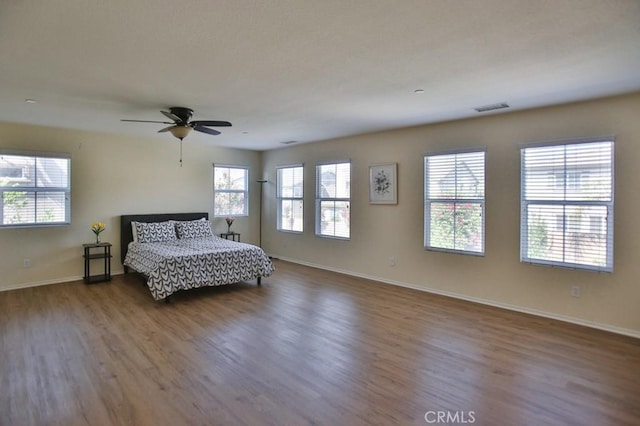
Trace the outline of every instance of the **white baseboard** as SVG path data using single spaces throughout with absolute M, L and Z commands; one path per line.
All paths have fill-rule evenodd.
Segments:
M 529 314 L 570 323 L 619 334 L 640 339 L 640 331 L 594 322 L 572 317 L 495 301 L 426 287 L 418 286 L 414 284 L 355 272 L 351 271 L 280 256 L 276 255 L 269 255 L 273 258 L 315 268 L 358 277 L 384 283 L 454 298 L 513 311 Z M 16 284 L 11 286 L 0 288 L 0 291 L 6 291 L 25 288 L 83 280 L 82 276 L 70 277 Z M 123 273 L 123 271 L 116 271 L 111 275 L 118 275 Z
M 0 291 L 6 291 L 26 288 L 33 287 L 55 284 L 80 280 L 84 278 L 81 276 L 75 276 L 73 277 L 67 277 L 48 280 L 39 281 L 22 283 L 0 288 Z
M 57 284 L 66 282 L 79 281 L 83 281 L 83 276 L 74 276 L 70 277 L 57 278 L 50 280 L 46 280 L 31 282 L 21 283 L 0 288 L 0 292 L 26 288 L 42 286 L 46 285 Z M 111 272 L 112 276 L 121 274 L 124 272 L 122 271 Z
M 410 283 L 398 281 L 341 269 L 285 257 L 274 255 L 274 258 L 293 263 L 362 278 L 398 286 L 454 298 L 518 312 L 561 321 L 614 333 L 636 338 L 640 339 L 640 331 L 589 321 L 578 318 L 557 314 L 540 310 L 523 307 L 481 298 L 420 286 Z

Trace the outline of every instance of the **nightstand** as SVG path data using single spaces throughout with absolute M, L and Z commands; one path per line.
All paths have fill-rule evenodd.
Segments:
M 224 238 L 228 240 L 230 239 L 237 242 L 240 242 L 240 233 L 232 232 L 225 232 L 227 233 L 222 233 L 221 232 L 220 237 Z M 237 240 L 236 238 L 237 236 Z
M 111 243 L 105 242 L 101 243 L 83 244 L 84 254 L 84 282 L 87 284 L 102 282 L 111 280 Z M 92 260 L 100 260 L 102 259 L 104 263 L 104 274 L 91 275 L 90 269 Z

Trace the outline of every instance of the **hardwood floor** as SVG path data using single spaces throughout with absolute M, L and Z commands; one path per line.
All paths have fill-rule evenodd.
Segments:
M 116 276 L 112 282 L 87 286 L 80 281 L 0 293 L 0 425 L 417 425 L 453 423 L 528 425 L 563 424 L 588 425 L 640 424 L 640 340 L 292 264 L 276 260 L 277 272 L 259 287 L 251 283 L 177 293 L 170 304 L 155 302 L 136 275 Z

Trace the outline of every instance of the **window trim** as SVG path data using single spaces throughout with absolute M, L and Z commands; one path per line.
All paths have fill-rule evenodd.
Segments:
M 572 139 L 520 144 L 520 258 L 521 263 L 536 265 L 541 265 L 569 269 L 612 273 L 614 264 L 614 236 L 615 178 L 615 136 L 604 136 L 603 137 Z M 556 199 L 530 200 L 525 199 L 526 178 L 525 173 L 525 150 L 534 148 L 553 147 L 607 142 L 611 144 L 610 172 L 611 178 L 610 201 L 580 200 L 560 200 Z M 571 206 L 592 206 L 605 207 L 608 213 L 601 224 L 606 224 L 607 231 L 605 235 L 606 245 L 606 265 L 600 266 L 570 262 L 532 258 L 527 254 L 528 242 L 528 226 L 527 213 L 529 205 L 560 206 L 564 207 Z M 566 216 L 564 214 L 562 232 L 567 232 Z M 563 166 L 563 172 L 566 176 L 567 170 Z M 564 189 L 570 184 L 565 183 Z M 592 216 L 588 216 L 590 222 Z
M 213 218 L 238 217 L 249 217 L 249 166 L 226 164 L 213 163 Z M 215 186 L 216 168 L 240 169 L 245 171 L 245 190 L 229 189 L 218 190 Z M 244 193 L 244 213 L 240 214 L 227 214 L 217 215 L 215 203 L 216 193 Z
M 476 147 L 425 153 L 423 157 L 424 210 L 423 223 L 424 234 L 423 239 L 424 249 L 427 251 L 433 251 L 483 257 L 485 256 L 486 242 L 486 172 L 487 147 Z M 461 154 L 471 154 L 480 152 L 484 154 L 483 160 L 483 198 L 429 198 L 429 177 L 427 165 L 427 160 L 429 157 L 444 156 L 451 156 Z M 481 208 L 482 219 L 481 236 L 481 251 L 475 251 L 437 247 L 431 245 L 430 238 L 430 226 L 429 219 L 431 211 L 431 203 L 448 203 L 453 205 L 460 204 L 479 204 Z
M 0 149 L 0 155 L 28 157 L 33 159 L 44 158 L 60 159 L 67 160 L 66 164 L 67 168 L 67 185 L 59 187 L 43 187 L 37 186 L 37 182 L 34 186 L 23 186 L 19 187 L 19 191 L 33 193 L 37 204 L 37 194 L 44 192 L 53 192 L 64 193 L 65 199 L 64 215 L 65 219 L 62 221 L 41 223 L 39 222 L 34 222 L 14 224 L 3 224 L 3 220 L 4 209 L 0 207 L 0 229 L 5 228 L 37 228 L 46 227 L 67 226 L 71 224 L 71 184 L 72 180 L 71 175 L 72 170 L 71 165 L 71 161 L 72 157 L 70 153 L 38 151 L 31 151 L 7 149 Z M 6 190 L 5 187 L 0 187 L 0 200 L 4 199 L 4 192 L 17 192 L 14 190 Z M 37 206 L 35 206 L 35 213 L 37 218 Z
M 304 233 L 304 174 L 304 162 L 299 164 L 294 164 L 278 166 L 276 168 L 276 199 L 277 203 L 276 222 L 276 230 L 280 232 L 299 234 Z M 297 168 L 302 168 L 302 193 L 300 196 L 284 197 L 281 196 L 280 175 L 280 171 L 284 169 L 294 169 Z M 283 201 L 300 201 L 302 204 L 302 230 L 286 229 L 282 228 L 281 220 L 282 204 Z
M 316 163 L 315 170 L 315 185 L 316 189 L 315 200 L 315 237 L 343 240 L 351 240 L 351 209 L 352 205 L 351 196 L 351 185 L 353 170 L 351 159 L 346 160 L 340 160 L 321 162 Z M 342 164 L 349 164 L 349 198 L 325 198 L 321 197 L 320 182 L 318 171 L 321 166 L 332 165 L 339 165 Z M 333 235 L 321 234 L 321 205 L 323 201 L 338 202 L 345 202 L 349 203 L 350 218 L 349 219 L 349 236 L 345 237 Z

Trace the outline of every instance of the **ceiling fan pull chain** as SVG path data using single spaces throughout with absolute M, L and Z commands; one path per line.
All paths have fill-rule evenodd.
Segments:
M 183 142 L 181 138 L 180 140 L 180 167 L 182 167 L 182 142 Z

